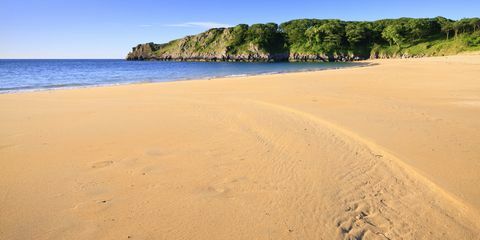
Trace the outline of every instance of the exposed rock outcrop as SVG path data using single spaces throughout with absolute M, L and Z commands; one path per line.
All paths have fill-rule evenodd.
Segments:
M 291 62 L 340 62 L 357 61 L 365 59 L 364 57 L 358 56 L 351 54 L 334 54 L 330 55 L 324 54 L 310 54 L 290 53 L 289 56 L 288 60 Z
M 133 47 L 131 52 L 127 54 L 127 60 L 146 60 L 155 59 L 156 56 L 155 56 L 154 52 L 158 50 L 162 46 L 161 44 L 147 43 L 145 44 L 140 44 L 135 47 Z
M 227 48 L 224 48 L 218 51 L 206 52 L 196 52 L 189 49 L 184 42 L 187 40 L 181 39 L 178 47 L 168 51 L 158 52 L 166 44 L 156 44 L 152 43 L 140 44 L 132 49 L 132 51 L 127 55 L 127 60 L 149 60 L 172 61 L 191 61 L 218 62 L 222 61 L 231 62 L 277 62 L 281 61 L 300 62 L 339 62 L 356 61 L 365 59 L 364 57 L 352 55 L 332 54 L 333 55 L 321 54 L 312 54 L 290 53 L 266 53 L 253 46 L 249 50 L 248 52 L 236 54 L 227 53 Z

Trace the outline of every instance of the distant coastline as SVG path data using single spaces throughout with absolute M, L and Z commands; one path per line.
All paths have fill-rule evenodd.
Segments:
M 317 19 L 299 19 L 286 22 L 279 25 L 274 23 L 246 25 L 240 24 L 234 27 L 224 28 L 213 28 L 205 32 L 175 40 L 162 44 L 150 43 L 140 44 L 132 48 L 126 59 L 131 60 L 191 61 L 236 62 L 278 62 L 282 61 L 297 62 L 341 62 L 383 58 L 402 58 L 453 55 L 462 52 L 480 50 L 480 18 L 466 18 L 456 21 L 441 17 L 434 18 L 410 18 L 388 19 L 366 22 L 343 21 L 334 19 L 321 20 Z

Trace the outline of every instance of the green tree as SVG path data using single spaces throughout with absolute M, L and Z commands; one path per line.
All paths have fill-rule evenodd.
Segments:
M 363 42 L 367 39 L 368 30 L 366 26 L 367 25 L 363 23 L 351 22 L 353 23 L 348 23 L 345 27 L 345 34 L 349 43 L 351 47 L 354 47 Z
M 413 40 L 417 40 L 422 38 L 428 34 L 430 32 L 431 28 L 431 24 L 429 19 L 417 19 L 413 18 L 408 20 L 407 25 L 408 28 Z
M 453 31 L 454 29 L 455 38 L 457 38 L 458 34 L 463 28 L 464 26 L 464 22 L 458 21 L 457 21 L 452 24 Z
M 395 44 L 399 47 L 404 42 L 405 38 L 403 35 L 404 28 L 403 25 L 397 24 L 392 24 L 394 25 L 389 25 L 384 29 L 382 33 L 382 37 L 389 42 L 390 46 L 393 44 Z
M 447 40 L 449 39 L 449 35 L 452 30 L 453 32 L 454 27 L 453 26 L 453 21 L 450 20 L 443 17 L 437 17 L 436 19 L 437 23 L 440 25 L 440 29 L 444 34 L 445 32 Z
M 448 41 L 449 38 L 449 34 L 454 28 L 454 24 L 450 22 L 446 22 L 441 28 L 442 32 L 444 32 L 446 35 Z
M 345 30 L 344 26 L 341 21 L 337 20 L 331 20 L 321 25 L 310 27 L 306 32 L 306 35 L 309 39 L 309 43 L 313 45 L 317 45 L 317 48 L 321 51 L 325 53 L 332 53 L 337 51 L 341 49 L 344 36 L 345 36 Z
M 290 51 L 297 52 L 308 52 L 312 51 L 308 43 L 308 39 L 306 35 L 307 29 L 320 24 L 326 20 L 310 19 L 299 19 L 297 20 L 293 20 L 283 23 L 279 27 L 280 31 L 285 34 L 287 43 L 290 47 Z
M 231 45 L 233 46 L 237 46 L 241 45 L 244 41 L 249 27 L 248 26 L 247 24 L 240 24 L 232 28 L 232 40 Z
M 480 18 L 471 18 L 469 21 L 469 22 L 472 27 L 474 32 L 476 32 L 479 28 L 480 30 Z
M 285 38 L 282 32 L 278 31 L 278 25 L 274 23 L 268 23 L 266 24 L 254 24 L 248 29 L 246 37 L 246 41 L 256 44 L 261 48 L 263 48 L 270 52 L 274 53 L 283 51 L 285 47 Z

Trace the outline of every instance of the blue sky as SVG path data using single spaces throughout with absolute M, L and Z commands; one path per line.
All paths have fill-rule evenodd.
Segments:
M 271 1 L 252 0 L 222 1 L 199 1 L 103 0 L 0 0 L 0 58 L 123 58 L 130 49 L 138 43 L 153 42 L 159 43 L 201 32 L 211 27 L 229 25 L 274 22 L 278 23 L 297 18 L 333 18 L 347 20 L 373 20 L 385 18 L 410 17 L 434 17 L 439 15 L 454 19 L 465 17 L 478 17 L 480 13 L 480 1 L 467 0 L 445 1 L 441 0 L 365 1 L 352 0 L 340 1 L 307 1 L 295 0 L 285 1 L 281 0 Z

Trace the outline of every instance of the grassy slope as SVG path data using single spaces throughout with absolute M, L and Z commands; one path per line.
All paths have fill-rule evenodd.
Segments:
M 372 49 L 372 55 L 376 53 L 380 56 L 385 56 L 396 57 L 404 55 L 413 56 L 435 56 L 452 55 L 457 54 L 461 52 L 472 51 L 480 51 L 480 32 L 477 32 L 473 34 L 460 34 L 457 38 L 453 37 L 448 40 L 444 39 L 440 39 L 436 36 L 431 40 L 424 42 L 419 42 L 414 44 L 408 45 L 402 45 L 399 47 L 395 45 L 391 46 L 387 46 L 375 45 Z

